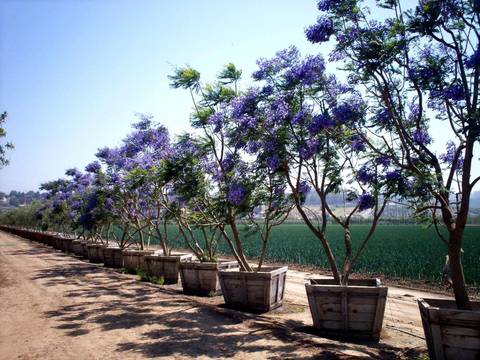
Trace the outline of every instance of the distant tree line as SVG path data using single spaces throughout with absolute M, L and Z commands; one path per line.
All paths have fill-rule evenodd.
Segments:
M 38 191 L 32 191 L 24 192 L 12 190 L 10 193 L 0 192 L 0 199 L 1 203 L 0 204 L 4 207 L 16 207 L 26 205 L 31 203 L 37 200 L 42 200 L 46 196 Z

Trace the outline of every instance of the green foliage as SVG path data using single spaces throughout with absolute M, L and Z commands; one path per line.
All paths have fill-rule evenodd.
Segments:
M 32 203 L 22 207 L 15 208 L 0 214 L 0 224 L 3 224 L 19 226 L 33 228 L 37 228 L 42 226 L 39 220 L 36 216 L 36 211 L 41 207 L 41 203 L 37 201 L 32 202 Z
M 173 75 L 168 76 L 171 81 L 170 85 L 173 88 L 179 88 L 195 90 L 195 91 L 199 89 L 200 73 L 196 70 L 188 66 L 181 68 L 176 68 Z
M 150 276 L 142 269 L 138 269 L 136 273 L 139 277 L 140 282 L 141 281 L 148 282 L 158 285 L 163 285 L 164 283 L 164 277 Z
M 11 142 L 8 142 L 4 143 L 0 143 L 0 168 L 1 168 L 9 164 L 9 160 L 6 158 L 6 154 L 8 150 L 13 150 L 14 146 Z M 4 138 L 7 134 L 5 130 L 4 129 L 4 123 L 6 122 L 7 116 L 7 112 L 3 112 L 0 116 L 0 139 Z
M 229 63 L 224 66 L 224 67 L 221 72 L 217 76 L 219 80 L 223 85 L 230 84 L 241 79 L 242 72 L 239 68 L 238 70 L 233 63 Z

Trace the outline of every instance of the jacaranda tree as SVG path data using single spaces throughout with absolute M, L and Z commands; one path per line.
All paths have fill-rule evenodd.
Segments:
M 258 69 L 252 76 L 263 86 L 251 90 L 248 96 L 248 102 L 237 107 L 236 118 L 251 118 L 250 126 L 241 126 L 235 137 L 243 140 L 247 151 L 256 157 L 256 163 L 261 163 L 281 180 L 291 193 L 300 216 L 311 231 L 320 241 L 335 279 L 338 283 L 346 285 L 355 263 L 371 238 L 388 201 L 399 185 L 393 175 L 393 169 L 387 170 L 389 163 L 367 149 L 363 139 L 351 127 L 363 123 L 366 115 L 364 102 L 360 95 L 347 86 L 340 84 L 335 77 L 326 73 L 324 59 L 320 56 L 307 56 L 303 58 L 294 46 L 277 53 L 273 59 L 259 59 Z M 359 248 L 352 247 L 351 218 L 366 210 L 373 217 L 368 233 L 361 239 Z M 339 224 L 344 231 L 344 255 L 341 262 L 339 254 L 334 253 L 327 235 L 327 225 L 332 220 Z M 328 195 L 342 192 L 346 202 L 350 204 L 350 208 L 335 209 L 329 204 Z M 305 204 L 306 195 L 311 191 L 320 199 L 320 208 L 314 210 Z
M 240 94 L 237 87 L 242 73 L 232 64 L 227 64 L 219 74 L 216 83 L 202 86 L 199 72 L 189 67 L 178 68 L 171 77 L 171 87 L 189 89 L 194 105 L 194 112 L 192 116 L 192 126 L 199 131 L 204 140 L 207 161 L 206 166 L 210 185 L 208 201 L 204 213 L 209 215 L 212 223 L 216 224 L 217 229 L 228 244 L 242 270 L 254 271 L 246 259 L 240 235 L 239 221 L 256 230 L 262 240 L 262 248 L 258 269 L 261 269 L 272 227 L 282 223 L 291 207 L 278 176 L 266 170 L 265 164 L 252 161 L 245 149 L 245 141 L 238 136 L 239 132 L 252 127 L 254 119 L 246 117 L 240 119 L 237 115 L 239 106 L 248 106 L 249 92 Z
M 116 148 L 103 148 L 98 151 L 97 156 L 106 166 L 106 174 L 108 185 L 110 190 L 115 212 L 119 218 L 125 238 L 133 242 L 137 242 L 141 250 L 148 246 L 151 236 L 155 233 L 159 240 L 166 255 L 170 252 L 167 242 L 168 232 L 167 233 L 168 213 L 163 206 L 167 199 L 168 190 L 157 176 L 158 169 L 170 151 L 170 141 L 168 131 L 164 126 L 154 123 L 151 116 L 141 115 L 139 121 L 133 125 L 134 130 L 122 140 L 122 145 Z
M 371 12 L 364 6 L 364 2 L 355 0 L 321 0 L 317 3 L 321 14 L 316 23 L 306 29 L 306 36 L 312 43 L 321 43 L 332 40 L 336 45 L 329 59 L 340 62 L 348 72 L 349 82 L 357 85 L 367 101 L 368 114 L 364 124 L 358 123 L 357 132 L 368 147 L 398 168 L 398 176 L 407 184 L 418 213 L 428 213 L 438 231 L 438 236 L 447 244 L 456 304 L 461 309 L 471 309 L 466 287 L 461 258 L 463 237 L 468 215 L 471 193 L 480 178 L 471 178 L 475 147 L 478 143 L 480 131 L 479 88 L 480 66 L 480 3 L 476 0 L 422 0 L 412 9 L 407 9 L 407 2 L 396 0 L 376 1 L 376 8 Z M 441 153 L 436 152 L 433 146 L 436 131 L 449 131 L 450 139 Z M 384 19 L 372 19 L 374 14 L 384 14 Z M 445 226 L 446 235 L 438 225 L 439 221 Z

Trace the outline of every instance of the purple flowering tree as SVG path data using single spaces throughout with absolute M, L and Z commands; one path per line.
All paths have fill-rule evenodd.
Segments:
M 243 108 L 237 116 L 242 117 L 248 116 L 256 119 L 256 127 L 242 137 L 257 163 L 262 163 L 283 180 L 293 198 L 298 213 L 312 233 L 318 238 L 324 250 L 334 278 L 338 284 L 347 284 L 355 263 L 371 238 L 388 201 L 394 191 L 405 180 L 392 176 L 395 170 L 387 160 L 379 157 L 367 147 L 364 139 L 353 130 L 365 120 L 365 103 L 358 93 L 339 83 L 335 77 L 326 73 L 324 59 L 320 56 L 307 56 L 302 58 L 294 46 L 277 53 L 273 59 L 258 59 L 258 69 L 252 76 L 260 83 L 252 106 Z M 350 227 L 352 218 L 365 210 L 372 219 L 369 231 L 360 241 L 358 247 L 354 249 Z M 326 231 L 330 220 L 342 227 L 344 234 L 344 259 L 333 252 Z M 349 206 L 342 209 L 334 209 L 329 203 L 329 194 L 341 193 Z M 305 204 L 306 197 L 311 191 L 318 197 L 321 205 L 314 210 Z
M 41 221 L 41 227 L 45 230 L 53 230 L 63 232 L 71 231 L 75 227 L 70 214 L 69 200 L 72 194 L 70 190 L 71 188 L 71 182 L 66 179 L 58 179 L 47 182 L 40 185 L 40 190 L 45 191 L 46 193 L 45 200 L 37 211 L 37 219 Z
M 177 69 L 171 78 L 171 87 L 189 89 L 195 109 L 192 118 L 192 126 L 197 129 L 202 139 L 204 152 L 204 166 L 206 170 L 208 194 L 195 208 L 201 211 L 228 244 L 242 271 L 254 271 L 246 258 L 242 244 L 240 223 L 255 229 L 260 236 L 262 245 L 258 270 L 260 270 L 267 252 L 267 244 L 270 237 L 272 227 L 281 224 L 285 219 L 290 207 L 282 188 L 276 179 L 278 176 L 267 170 L 268 168 L 253 161 L 246 150 L 246 143 L 240 135 L 244 132 L 252 131 L 256 126 L 256 120 L 248 116 L 240 116 L 243 110 L 254 106 L 255 95 L 251 90 L 240 94 L 237 87 L 242 73 L 232 64 L 227 64 L 219 74 L 215 84 L 200 85 L 200 72 L 188 67 Z
M 165 203 L 165 208 L 168 212 L 172 220 L 178 226 L 179 232 L 188 247 L 201 262 L 217 262 L 217 243 L 221 235 L 218 223 L 214 222 L 209 211 L 214 200 L 210 195 L 208 177 L 209 162 L 205 146 L 204 139 L 185 133 L 179 137 L 173 146 L 170 156 L 162 163 L 160 178 L 166 183 L 170 184 L 172 193 L 176 195 L 169 202 Z
M 51 228 L 63 232 L 79 232 L 78 237 L 82 237 L 94 241 L 102 241 L 102 235 L 105 229 L 110 228 L 112 220 L 109 212 L 103 200 L 99 178 L 101 175 L 101 170 L 98 163 L 95 162 L 87 165 L 85 174 L 73 168 L 66 171 L 68 178 L 55 180 L 41 185 L 41 189 L 47 191 L 46 200 L 41 208 L 38 209 L 38 216 L 44 223 L 43 228 Z
M 376 5 L 386 15 L 382 21 L 374 20 L 362 1 L 342 0 L 322 0 L 317 3 L 321 14 L 317 23 L 306 29 L 306 36 L 312 43 L 322 43 L 330 39 L 336 43 L 330 58 L 341 63 L 349 72 L 349 81 L 367 95 L 369 114 L 364 125 L 358 128 L 358 133 L 370 149 L 396 166 L 401 177 L 414 179 L 408 189 L 419 214 L 426 214 L 431 218 L 440 239 L 445 243 L 448 250 L 455 299 L 459 309 L 471 309 L 464 276 L 461 256 L 464 230 L 467 220 L 471 193 L 480 178 L 471 178 L 475 144 L 480 138 L 479 80 L 480 74 L 480 5 L 478 1 L 455 0 L 437 1 L 423 0 L 410 10 L 405 2 L 397 0 L 378 1 Z M 450 131 L 450 140 L 441 154 L 434 151 L 435 130 Z M 365 133 L 370 133 L 374 139 L 367 139 Z
M 154 123 L 151 116 L 141 115 L 139 121 L 133 125 L 134 130 L 122 141 L 122 145 L 117 148 L 103 148 L 98 151 L 97 156 L 107 167 L 106 175 L 112 203 L 122 229 L 122 241 L 136 242 L 141 250 L 149 246 L 152 236 L 157 236 L 165 254 L 169 254 L 167 225 L 169 220 L 168 213 L 165 209 L 165 204 L 168 200 L 168 189 L 157 176 L 162 162 L 169 153 L 170 149 L 170 143 L 168 131 L 164 126 Z

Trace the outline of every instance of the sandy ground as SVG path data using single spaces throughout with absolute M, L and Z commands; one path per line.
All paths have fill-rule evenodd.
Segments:
M 223 308 L 223 297 L 203 298 L 182 295 L 180 285 L 160 286 L 139 282 L 135 276 L 127 275 L 80 260 L 39 244 L 0 232 L 0 359 L 128 359 L 165 358 L 188 359 L 192 358 L 285 359 L 415 358 L 426 351 L 416 298 L 437 295 L 390 286 L 382 339 L 379 343 L 329 339 L 319 336 L 313 330 L 304 287 L 305 279 L 313 274 L 289 270 L 285 303 L 283 307 L 264 315 L 247 314 Z

